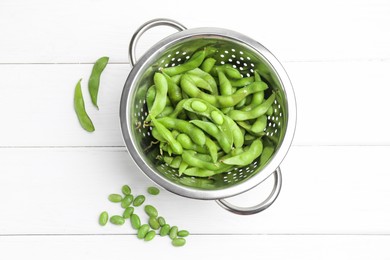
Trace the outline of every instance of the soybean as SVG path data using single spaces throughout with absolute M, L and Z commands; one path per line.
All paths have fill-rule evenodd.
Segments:
M 134 198 L 133 195 L 128 195 L 124 197 L 121 202 L 121 206 L 122 208 L 126 208 L 130 206 L 133 201 Z
M 143 224 L 138 230 L 137 237 L 140 239 L 144 239 L 147 233 L 149 232 L 150 228 L 148 224 Z
M 132 214 L 130 217 L 131 226 L 135 229 L 136 229 L 136 230 L 140 228 L 141 224 L 141 222 L 139 216 L 135 214 Z
M 166 223 L 166 222 L 164 218 L 160 216 L 160 217 L 157 218 L 159 224 L 162 228 Z
M 158 195 L 160 192 L 160 190 L 156 187 L 148 187 L 147 192 L 151 195 Z
M 141 205 L 142 205 L 145 200 L 145 196 L 143 195 L 139 195 L 134 199 L 133 204 L 136 208 L 137 207 Z
M 178 236 L 181 237 L 187 237 L 189 234 L 190 233 L 186 230 L 182 230 L 178 231 Z
M 81 86 L 81 78 L 76 85 L 74 95 L 74 108 L 80 124 L 82 128 L 89 132 L 94 132 L 95 128 L 92 122 L 85 109 L 85 105 L 84 100 L 82 93 Z
M 100 57 L 95 63 L 92 69 L 88 84 L 88 87 L 92 102 L 95 106 L 97 108 L 98 108 L 97 101 L 98 94 L 100 82 L 100 78 L 102 73 L 106 66 L 109 60 L 109 57 Z
M 108 197 L 109 201 L 116 203 L 118 203 L 122 201 L 122 196 L 118 194 L 110 194 Z
M 169 236 L 171 239 L 175 239 L 177 236 L 178 228 L 177 226 L 173 226 L 170 230 L 169 232 Z
M 151 228 L 155 230 L 159 229 L 160 227 L 159 223 L 156 217 L 150 217 L 148 222 Z
M 125 219 L 122 216 L 116 215 L 110 217 L 110 222 L 115 225 L 122 225 L 125 223 Z
M 160 230 L 160 236 L 167 236 L 169 233 L 171 228 L 169 224 L 166 224 L 162 226 Z
M 122 193 L 125 195 L 130 195 L 131 193 L 131 189 L 128 185 L 124 185 L 123 187 L 122 185 Z
M 156 233 L 154 230 L 150 230 L 152 231 L 149 231 L 146 235 L 144 239 L 146 241 L 150 241 L 155 237 Z
M 108 221 L 108 217 L 109 217 L 107 212 L 105 211 L 101 213 L 99 217 L 99 223 L 101 226 L 105 226 Z
M 134 212 L 134 207 L 127 207 L 124 212 L 122 216 L 124 217 L 122 218 L 129 219 Z
M 184 238 L 176 238 L 172 240 L 172 245 L 176 247 L 180 247 L 185 245 L 186 241 Z
M 146 205 L 144 208 L 145 211 L 149 217 L 156 217 L 158 216 L 158 212 L 157 210 L 154 206 L 150 205 Z

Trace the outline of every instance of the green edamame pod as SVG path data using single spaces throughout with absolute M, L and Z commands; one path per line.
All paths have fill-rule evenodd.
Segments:
M 85 109 L 85 105 L 84 100 L 82 93 L 81 86 L 81 78 L 76 85 L 74 95 L 74 108 L 80 124 L 82 128 L 89 132 L 93 132 L 95 129 L 93 124 Z
M 153 116 L 151 116 L 152 120 L 152 123 L 159 133 L 163 139 L 167 141 L 175 154 L 181 154 L 183 150 L 181 144 L 177 141 L 175 139 L 172 135 L 172 133 L 161 123 L 157 120 L 162 120 L 167 119 L 167 117 L 156 120 Z M 177 120 L 179 119 L 174 119 Z
M 150 111 L 153 105 L 154 100 L 156 95 L 156 89 L 155 85 L 153 85 L 149 87 L 146 94 L 146 102 L 148 110 Z
M 266 115 L 271 116 L 272 115 L 274 110 L 272 106 L 270 107 L 269 107 L 266 113 Z
M 154 76 L 154 83 L 156 87 L 156 94 L 151 109 L 149 110 L 149 114 L 146 119 L 146 121 L 150 121 L 152 117 L 155 117 L 159 115 L 164 109 L 166 105 L 168 87 L 168 83 L 164 75 L 160 73 L 155 73 Z
M 215 64 L 216 62 L 217 61 L 213 58 L 208 58 L 204 60 L 200 67 L 200 69 L 207 73 L 209 73 Z
M 221 69 L 217 69 L 217 71 L 219 82 L 220 91 L 221 95 L 231 95 L 233 92 L 232 86 L 230 82 L 226 76 L 224 72 L 225 71 Z
M 180 81 L 182 74 L 177 74 L 179 75 L 172 76 L 171 78 L 176 85 L 177 85 L 181 82 Z
M 224 164 L 232 165 L 245 166 L 251 163 L 258 157 L 261 155 L 263 149 L 263 145 L 260 139 L 257 139 L 253 141 L 248 150 L 238 155 L 228 158 L 221 160 Z
M 193 98 L 198 98 L 203 100 L 207 102 L 216 107 L 223 108 L 235 106 L 238 103 L 243 99 L 249 95 L 266 89 L 269 87 L 263 82 L 254 82 L 247 86 L 241 88 L 231 95 L 227 96 L 216 96 L 203 92 L 197 88 L 194 82 L 187 75 L 183 75 L 181 79 L 181 86 L 184 92 L 189 96 Z
M 206 146 L 210 155 L 212 159 L 212 162 L 216 163 L 218 158 L 218 148 L 216 144 L 209 138 L 207 136 L 205 146 Z
M 261 104 L 255 107 L 251 110 L 249 111 L 233 110 L 229 111 L 228 116 L 232 119 L 237 121 L 241 121 L 246 120 L 257 118 L 265 114 L 269 108 L 273 103 L 276 97 L 276 93 L 273 93 L 268 99 Z
M 163 69 L 163 70 L 167 75 L 172 76 L 184 73 L 185 72 L 199 67 L 202 63 L 206 56 L 206 51 L 204 48 L 203 50 L 195 52 L 188 61 L 182 64 L 176 66 Z
M 227 153 L 232 149 L 233 141 L 232 133 L 228 130 L 230 129 L 226 127 L 227 131 L 223 131 L 217 126 L 211 122 L 209 122 L 198 120 L 191 120 L 190 122 L 198 127 L 204 131 L 211 136 L 215 138 L 223 150 Z M 232 136 L 228 136 L 224 133 L 230 133 L 231 135 Z
M 172 114 L 173 110 L 174 111 L 173 107 L 169 106 L 166 106 L 160 114 L 156 116 L 156 118 L 160 118 L 165 117 L 171 114 Z
M 188 75 L 198 88 L 200 88 L 206 90 L 212 94 L 214 94 L 213 90 L 209 83 L 207 81 L 200 77 L 196 75 L 190 74 L 185 74 Z
M 237 80 L 230 80 L 230 82 L 233 88 L 234 87 L 243 87 L 248 85 L 252 83 L 253 81 L 254 83 L 254 77 L 243 77 L 245 78 L 241 78 Z
M 225 117 L 228 123 L 232 133 L 233 137 L 233 141 L 235 148 L 240 148 L 243 146 L 244 142 L 244 136 L 243 136 L 241 131 L 237 124 L 229 117 Z
M 170 100 L 172 101 L 173 105 L 176 105 L 179 101 L 183 99 L 181 89 L 173 80 L 171 77 L 169 77 L 164 71 L 162 72 L 167 81 L 168 86 L 168 90 L 167 93 Z
M 202 78 L 208 82 L 211 87 L 212 91 L 210 92 L 214 94 L 214 95 L 218 95 L 218 89 L 217 84 L 214 78 L 208 73 L 198 68 L 191 70 L 186 73 L 186 74 L 190 74 L 198 76 Z
M 153 122 L 157 127 L 157 123 L 165 128 L 178 130 L 180 132 L 187 134 L 193 141 L 195 143 L 201 146 L 203 146 L 204 145 L 206 141 L 206 137 L 204 133 L 199 129 L 195 126 L 187 121 L 168 117 L 164 117 L 164 118 L 157 119 L 155 123 L 153 120 Z M 182 148 L 181 144 L 175 140 L 173 141 L 177 142 L 180 146 Z M 177 154 L 182 154 L 180 153 L 174 152 Z M 159 129 L 160 134 L 162 134 L 160 130 Z M 172 147 L 171 143 L 170 144 Z
M 263 115 L 256 119 L 256 120 L 254 124 L 252 125 L 251 130 L 251 131 L 255 133 L 259 133 L 264 132 L 265 129 L 267 125 L 267 116 L 265 115 Z
M 214 163 L 210 161 L 205 160 L 205 159 L 198 155 L 193 151 L 184 150 L 182 155 L 182 159 L 189 165 L 195 167 L 207 169 L 213 171 L 219 170 L 223 165 L 219 162 Z
M 180 177 L 186 169 L 187 169 L 189 165 L 183 160 L 182 159 L 182 163 L 181 161 L 178 171 Z
M 94 65 L 89 79 L 88 86 L 88 87 L 92 102 L 95 106 L 97 108 L 98 108 L 97 101 L 98 94 L 100 82 L 100 78 L 102 73 L 106 66 L 109 60 L 109 57 L 101 57 L 96 61 Z
M 263 151 L 260 157 L 260 161 L 261 165 L 265 165 L 271 157 L 273 154 L 275 149 L 273 149 L 275 148 L 271 146 L 267 146 L 265 147 L 264 147 Z

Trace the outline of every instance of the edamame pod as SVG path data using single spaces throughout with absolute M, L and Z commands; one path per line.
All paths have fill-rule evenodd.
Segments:
M 81 86 L 81 78 L 76 85 L 74 95 L 74 108 L 80 124 L 82 128 L 89 132 L 93 132 L 95 129 L 93 124 L 85 109 L 85 105 L 84 100 L 82 93 Z
M 98 108 L 97 101 L 98 94 L 100 82 L 100 78 L 102 73 L 106 66 L 109 60 L 109 57 L 101 57 L 96 61 L 94 65 L 89 79 L 88 86 L 88 87 L 92 102 L 95 106 L 97 108 Z

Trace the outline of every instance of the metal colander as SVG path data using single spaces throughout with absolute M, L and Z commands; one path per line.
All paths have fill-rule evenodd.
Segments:
M 296 122 L 296 115 L 295 98 L 291 84 L 286 73 L 281 65 L 271 53 L 257 42 L 237 32 L 219 28 L 203 28 L 187 29 L 182 25 L 174 21 L 166 19 L 157 19 L 145 23 L 134 35 L 130 44 L 130 58 L 133 68 L 128 77 L 123 90 L 120 108 L 120 117 L 123 136 L 128 150 L 137 164 L 146 175 L 159 185 L 172 192 L 184 196 L 197 199 L 218 199 L 219 204 L 230 211 L 241 214 L 250 214 L 258 212 L 268 207 L 276 198 L 281 188 L 281 174 L 278 167 L 287 153 L 292 141 Z M 273 115 L 268 117 L 268 124 L 265 130 L 267 139 L 273 142 L 276 148 L 274 153 L 268 162 L 260 162 L 258 158 L 249 166 L 235 168 L 231 171 L 208 178 L 189 177 L 184 175 L 179 176 L 177 170 L 170 167 L 157 158 L 159 154 L 159 147 L 151 133 L 152 128 L 143 124 L 148 114 L 146 103 L 146 91 L 153 83 L 153 75 L 162 68 L 174 66 L 186 62 L 195 51 L 210 45 L 218 50 L 211 56 L 217 60 L 217 65 L 230 64 L 241 72 L 242 77 L 252 77 L 255 70 L 259 71 L 263 80 L 268 84 L 269 88 L 265 93 L 266 97 L 274 90 L 277 95 L 273 108 Z M 232 205 L 223 199 L 249 190 L 269 177 L 273 172 L 275 176 L 275 186 L 269 198 L 264 202 L 249 208 L 243 208 Z M 171 35 L 152 46 L 136 63 L 135 56 L 135 48 L 139 38 L 146 30 L 159 25 L 169 25 L 181 31 Z

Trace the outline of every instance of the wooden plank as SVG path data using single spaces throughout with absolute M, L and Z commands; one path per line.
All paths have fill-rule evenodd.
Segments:
M 170 223 L 198 234 L 390 234 L 390 202 L 389 178 L 387 160 L 390 147 L 293 147 L 282 165 L 283 178 L 283 187 L 279 198 L 271 208 L 259 214 L 251 216 L 238 216 L 219 208 L 215 202 L 194 200 L 178 196 L 164 190 L 156 197 L 148 196 L 147 202 L 157 207 L 160 213 Z M 119 205 L 108 202 L 107 194 L 120 192 L 121 185 L 130 184 L 134 194 L 146 194 L 146 188 L 153 184 L 138 169 L 123 148 L 14 148 L 2 148 L 0 152 L 1 163 L 0 168 L 0 204 L 3 210 L 0 216 L 0 234 L 135 234 L 134 230 L 128 225 L 100 227 L 96 221 L 101 211 L 106 210 L 111 214 L 121 214 L 122 210 Z M 259 202 L 268 195 L 272 187 L 273 179 L 268 179 L 265 183 L 249 192 L 230 200 L 236 204 L 249 206 Z M 136 208 L 144 223 L 147 219 L 142 208 Z
M 206 257 L 210 259 L 238 259 L 244 257 L 255 259 L 298 259 L 302 260 L 323 259 L 389 259 L 390 255 L 388 248 L 390 241 L 390 236 L 309 236 L 298 236 L 280 235 L 274 236 L 238 235 L 228 236 L 212 235 L 190 236 L 184 248 L 175 248 L 169 244 L 169 238 L 156 237 L 153 241 L 147 243 L 140 241 L 134 236 L 109 236 L 0 236 L 0 243 L 2 247 L 0 255 L 3 259 L 24 259 L 33 255 L 43 260 L 55 258 L 59 260 L 66 259 L 122 259 L 136 258 L 159 259 L 198 259 Z
M 25 1 L 3 0 L 0 4 L 0 24 L 2 24 L 0 47 L 0 63 L 62 63 L 94 62 L 99 56 L 108 55 L 113 62 L 128 62 L 128 45 L 132 35 L 141 24 L 153 18 L 166 17 L 178 20 L 190 28 L 199 27 L 218 27 L 227 28 L 241 32 L 261 42 L 282 60 L 335 60 L 386 59 L 390 58 L 388 27 L 390 23 L 390 3 L 385 0 L 358 0 L 340 1 L 334 0 L 321 3 L 306 0 L 292 1 L 243 2 L 238 5 L 222 5 L 213 1 L 200 0 L 189 9 L 178 0 L 168 2 L 154 1 L 149 4 L 139 1 L 135 2 L 126 0 L 116 1 L 114 6 L 110 1 L 66 1 L 59 3 L 48 0 L 34 1 L 34 5 L 26 5 Z M 176 32 L 172 29 L 157 29 L 150 32 L 141 43 L 140 53 L 168 34 Z M 201 16 L 206 12 L 211 12 L 211 15 Z M 243 14 L 247 18 L 256 18 L 250 20 L 243 18 Z
M 102 76 L 98 100 L 101 109 L 97 111 L 91 104 L 87 88 L 87 84 L 92 65 L 86 64 L 82 65 L 60 65 L 0 65 L 0 111 L 3 111 L 0 141 L 1 146 L 123 146 L 119 122 L 119 105 L 122 88 L 130 70 L 129 66 L 122 64 L 109 64 Z M 286 68 L 290 75 L 296 94 L 298 109 L 297 129 L 294 144 L 301 145 L 377 145 L 390 144 L 390 123 L 387 119 L 387 113 L 390 109 L 388 99 L 390 80 L 390 61 L 385 62 L 286 62 Z M 83 78 L 82 83 L 87 110 L 95 125 L 97 131 L 90 135 L 82 130 L 73 110 L 73 95 L 74 87 L 79 78 Z

